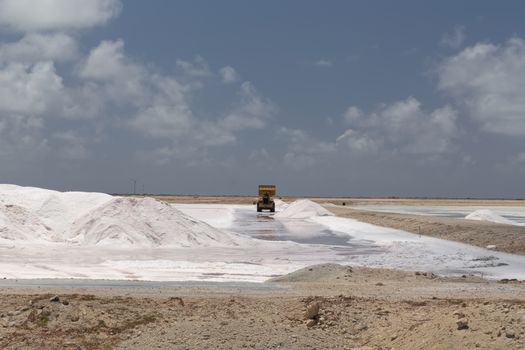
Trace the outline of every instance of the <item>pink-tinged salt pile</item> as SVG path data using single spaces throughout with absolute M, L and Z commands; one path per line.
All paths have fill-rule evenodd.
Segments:
M 117 246 L 128 245 L 146 247 L 162 246 L 181 247 L 210 246 L 237 246 L 241 240 L 247 240 L 235 235 L 224 232 L 212 227 L 205 223 L 194 219 L 184 214 L 169 204 L 149 198 L 121 198 L 117 197 L 79 218 L 73 225 L 70 231 L 71 241 L 86 245 L 113 245 Z
M 142 247 L 157 247 L 162 246 L 179 247 L 222 246 L 237 246 L 248 239 L 232 233 L 224 232 L 198 220 L 192 218 L 168 204 L 149 198 L 138 198 L 116 197 L 100 193 L 72 192 L 60 192 L 36 188 L 7 185 L 0 185 L 0 239 L 15 241 L 40 241 L 61 242 L 79 245 L 101 245 L 119 247 L 125 246 Z

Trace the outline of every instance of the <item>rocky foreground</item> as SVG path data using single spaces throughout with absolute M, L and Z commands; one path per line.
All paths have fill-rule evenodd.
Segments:
M 525 348 L 525 283 L 518 281 L 486 281 L 470 276 L 444 279 L 429 273 L 406 273 L 397 271 L 344 267 L 337 265 L 320 265 L 304 269 L 270 282 L 276 288 L 242 289 L 212 285 L 208 288 L 171 288 L 97 289 L 81 290 L 56 288 L 46 289 L 2 288 L 0 303 L 0 349 L 244 349 L 517 349 Z

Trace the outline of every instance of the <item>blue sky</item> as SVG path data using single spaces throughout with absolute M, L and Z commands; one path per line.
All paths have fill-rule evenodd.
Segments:
M 251 194 L 259 183 L 276 183 L 283 194 L 304 195 L 524 197 L 525 153 L 525 26 L 521 17 L 525 6 L 519 1 L 496 2 L 346 1 L 232 1 L 44 0 L 0 0 L 0 182 L 68 190 L 128 192 L 134 179 L 150 193 Z

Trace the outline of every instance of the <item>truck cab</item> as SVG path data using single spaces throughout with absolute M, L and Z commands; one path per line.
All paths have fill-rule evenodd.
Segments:
M 259 191 L 259 197 L 257 203 L 257 212 L 261 212 L 264 210 L 268 210 L 271 212 L 275 212 L 275 203 L 273 197 L 276 193 L 276 185 L 259 185 L 258 189 Z

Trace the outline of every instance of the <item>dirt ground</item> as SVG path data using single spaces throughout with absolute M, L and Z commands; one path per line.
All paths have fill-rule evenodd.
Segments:
M 525 255 L 525 227 L 462 219 L 417 215 L 375 212 L 338 207 L 327 207 L 326 208 L 339 216 L 352 218 L 364 222 L 380 226 L 388 227 L 438 238 L 457 241 L 473 245 L 479 246 L 484 248 L 489 245 L 496 245 L 495 250 L 511 253 Z
M 525 283 L 517 281 L 490 282 L 471 277 L 448 279 L 437 277 L 429 273 L 407 273 L 389 270 L 345 267 L 330 264 L 314 266 L 270 282 L 282 288 L 278 290 L 223 290 L 215 285 L 207 291 L 201 287 L 193 291 L 176 289 L 97 289 L 81 290 L 58 288 L 46 289 L 0 288 L 0 349 L 285 349 L 523 349 L 525 345 Z

